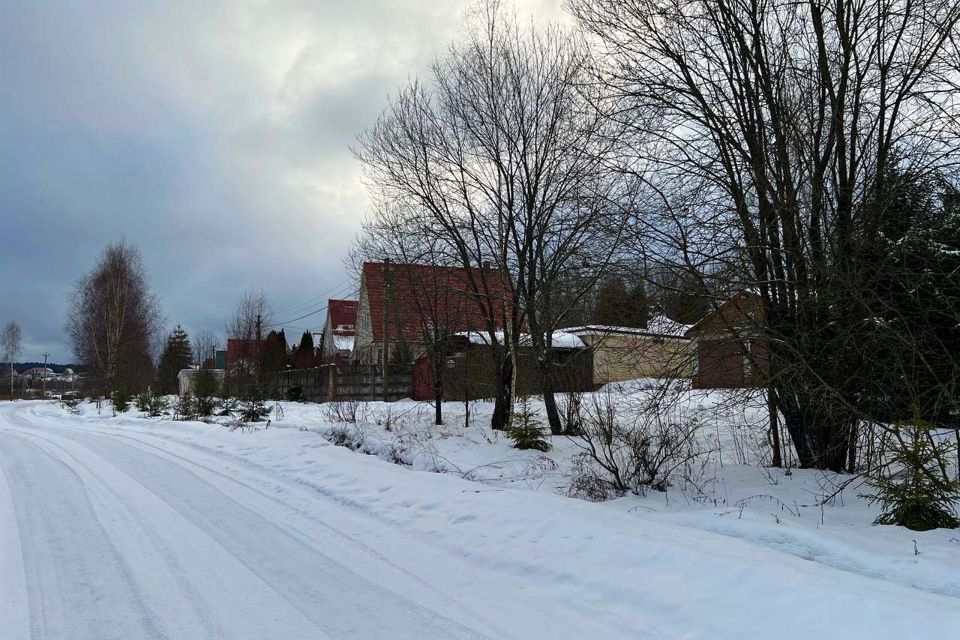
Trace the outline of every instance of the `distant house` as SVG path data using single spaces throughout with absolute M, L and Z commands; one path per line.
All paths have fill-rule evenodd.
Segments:
M 362 270 L 357 315 L 353 362 L 363 364 L 377 364 L 383 361 L 385 349 L 389 359 L 399 358 L 411 363 L 426 352 L 424 336 L 435 330 L 451 334 L 459 332 L 484 331 L 488 329 L 486 317 L 500 318 L 504 316 L 505 300 L 510 297 L 510 283 L 500 272 L 487 266 L 468 269 L 458 267 L 388 263 L 364 263 Z M 478 295 L 476 290 L 485 291 L 486 295 Z M 484 281 L 486 286 L 474 286 Z
M 51 368 L 43 367 L 34 367 L 21 372 L 20 371 L 20 376 L 31 380 L 42 380 L 44 379 L 51 380 L 56 378 L 56 374 Z
M 598 385 L 642 378 L 688 378 L 694 376 L 695 360 L 690 339 L 683 334 L 691 327 L 673 321 L 662 315 L 651 317 L 645 328 L 620 327 L 595 325 L 570 328 L 563 331 L 578 336 L 593 352 L 593 382 Z
M 356 333 L 357 314 L 359 302 L 355 300 L 339 300 L 329 299 L 327 306 L 327 313 L 323 331 L 320 335 L 320 350 L 322 361 L 326 363 L 347 362 L 351 359 Z
M 767 343 L 759 330 L 763 319 L 763 308 L 759 295 L 745 289 L 733 296 L 686 331 L 684 335 L 691 340 L 696 358 L 696 367 L 693 378 L 693 387 L 698 388 L 739 388 L 759 386 L 763 384 L 763 377 L 768 367 L 769 359 Z

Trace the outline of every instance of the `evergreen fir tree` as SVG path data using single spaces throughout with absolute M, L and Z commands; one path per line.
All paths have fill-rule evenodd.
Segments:
M 219 391 L 219 385 L 213 371 L 209 369 L 202 369 L 195 375 L 192 385 L 192 393 L 195 399 L 195 411 L 199 417 L 206 417 L 212 414 L 215 408 L 216 402 L 216 395 Z
M 637 283 L 629 293 L 624 301 L 625 313 L 627 320 L 624 326 L 643 328 L 647 326 L 649 315 L 649 306 L 645 288 L 643 283 Z
M 545 452 L 550 449 L 550 443 L 546 440 L 543 427 L 539 421 L 537 412 L 529 406 L 527 398 L 522 398 L 517 409 L 513 413 L 510 424 L 507 430 L 507 435 L 513 440 L 515 448 L 524 450 L 531 449 Z
M 712 310 L 710 293 L 700 275 L 686 271 L 679 271 L 667 275 L 659 286 L 658 305 L 663 314 L 672 320 L 685 324 L 692 324 L 699 321 Z
M 864 496 L 872 503 L 879 503 L 883 511 L 875 521 L 876 524 L 900 525 L 919 532 L 937 528 L 955 528 L 960 524 L 955 507 L 960 499 L 960 482 L 946 473 L 946 461 L 955 456 L 956 444 L 936 436 L 932 427 L 921 420 L 916 425 L 905 427 L 897 426 L 893 432 L 896 443 L 888 464 L 868 475 L 868 481 L 877 492 Z
M 115 413 L 121 413 L 125 412 L 130 408 L 131 396 L 128 392 L 121 390 L 113 392 L 111 400 L 113 407 Z
M 270 331 L 264 341 L 262 353 L 262 371 L 266 373 L 270 373 L 284 370 L 286 368 L 288 355 L 287 351 L 288 347 L 284 332 L 281 330 L 280 332 Z
M 314 350 L 314 343 L 312 335 L 309 331 L 304 331 L 300 341 L 298 350 L 300 354 L 313 354 Z
M 889 423 L 919 418 L 940 427 L 953 427 L 960 404 L 960 380 L 956 374 L 960 365 L 960 277 L 960 211 L 952 189 L 943 190 L 934 180 L 892 170 L 885 178 L 886 192 L 867 208 L 874 223 L 861 231 L 865 237 L 855 261 L 857 278 L 852 280 L 850 297 L 858 302 L 857 316 L 864 318 L 859 327 L 858 375 L 853 382 L 857 390 L 862 389 L 860 406 L 873 419 Z
M 292 358 L 295 368 L 308 368 L 314 366 L 316 361 L 314 343 L 312 335 L 309 331 L 305 331 L 302 336 L 298 346 L 293 347 Z
M 261 395 L 258 392 L 254 391 L 242 400 L 239 407 L 240 413 L 240 420 L 244 422 L 260 422 L 265 420 L 268 416 L 270 411 Z
M 625 326 L 629 319 L 625 302 L 628 297 L 628 291 L 623 279 L 619 277 L 614 277 L 605 281 L 599 288 L 594 313 L 594 322 L 599 325 L 612 326 Z
M 158 392 L 162 394 L 169 394 L 178 392 L 178 374 L 182 370 L 190 367 L 193 361 L 193 353 L 187 332 L 178 324 L 168 337 L 158 365 L 156 377 L 156 384 Z

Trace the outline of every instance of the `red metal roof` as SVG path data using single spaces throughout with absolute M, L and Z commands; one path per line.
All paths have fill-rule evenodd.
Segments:
M 409 342 L 421 342 L 424 331 L 434 323 L 454 332 L 487 330 L 486 317 L 492 313 L 497 329 L 502 329 L 500 319 L 503 315 L 506 300 L 512 296 L 512 289 L 508 279 L 502 278 L 499 270 L 488 268 L 470 268 L 394 263 L 364 263 L 362 273 L 363 287 L 368 299 L 373 342 L 383 342 L 385 290 L 388 279 L 392 288 L 391 302 L 387 319 L 390 342 L 400 337 Z
M 359 302 L 355 300 L 340 300 L 330 299 L 327 306 L 332 334 L 342 336 L 351 336 L 355 335 L 355 329 L 357 313 Z

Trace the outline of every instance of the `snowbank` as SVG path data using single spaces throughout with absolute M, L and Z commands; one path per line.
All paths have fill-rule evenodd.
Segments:
M 413 402 L 363 404 L 356 424 L 335 422 L 331 406 L 281 403 L 282 415 L 252 431 L 229 431 L 216 425 L 103 415 L 85 404 L 80 417 L 67 416 L 57 405 L 35 403 L 31 409 L 37 422 L 67 421 L 76 428 L 133 438 L 190 459 L 256 486 L 304 513 L 332 500 L 357 517 L 337 523 L 391 562 L 446 593 L 467 599 L 502 632 L 494 637 L 717 638 L 866 638 L 951 637 L 960 624 L 960 532 L 940 530 L 921 533 L 870 524 L 877 513 L 862 500 L 854 483 L 822 505 L 819 501 L 851 478 L 811 471 L 769 469 L 753 466 L 763 451 L 757 425 L 762 405 L 722 409 L 722 393 L 691 391 L 685 409 L 710 417 L 703 437 L 718 449 L 698 480 L 671 489 L 597 504 L 564 497 L 577 441 L 553 437 L 553 449 L 546 454 L 516 451 L 504 437 L 486 428 L 491 406 L 474 402 L 469 426 L 465 426 L 463 405 L 445 404 L 446 426 L 432 426 L 430 406 Z M 331 445 L 337 434 L 345 434 L 352 447 Z M 642 384 L 629 393 L 643 394 Z

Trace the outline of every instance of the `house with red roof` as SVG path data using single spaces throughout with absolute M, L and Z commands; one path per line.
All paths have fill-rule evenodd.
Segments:
M 380 364 L 383 360 L 386 347 L 389 360 L 411 363 L 425 353 L 429 338 L 440 333 L 450 335 L 458 333 L 487 331 L 493 322 L 495 330 L 502 330 L 507 300 L 512 297 L 512 286 L 507 276 L 487 265 L 474 268 L 384 262 L 380 263 L 366 262 L 362 268 L 353 354 L 353 362 L 361 364 Z
M 350 360 L 353 351 L 356 332 L 357 313 L 359 304 L 358 300 L 344 300 L 328 299 L 326 319 L 320 340 L 321 357 L 324 363 L 346 362 Z

